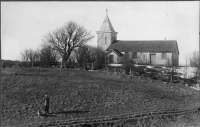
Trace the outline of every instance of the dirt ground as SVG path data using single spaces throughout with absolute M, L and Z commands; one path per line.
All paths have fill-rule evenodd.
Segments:
M 150 80 L 141 79 L 140 77 L 134 77 L 120 76 L 104 72 L 93 71 L 61 69 L 30 68 L 24 69 L 20 68 L 7 68 L 2 70 L 1 74 L 2 98 L 2 117 L 3 125 L 10 125 L 25 124 L 37 122 L 42 122 L 54 120 L 62 120 L 74 118 L 99 116 L 123 114 L 135 112 L 169 109 L 175 110 L 180 109 L 191 109 L 200 107 L 200 92 L 196 90 L 186 87 L 180 84 L 165 84 L 160 81 L 153 82 Z M 37 110 L 40 109 L 44 114 L 43 107 L 43 100 L 45 93 L 48 93 L 50 97 L 50 108 L 51 116 L 39 118 L 37 115 Z M 194 117 L 195 122 L 196 117 Z

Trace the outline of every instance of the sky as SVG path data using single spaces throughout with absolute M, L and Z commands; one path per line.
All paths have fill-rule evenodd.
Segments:
M 177 40 L 180 55 L 179 56 L 179 63 L 185 64 L 185 56 L 199 50 L 199 1 L 181 1 L 171 2 L 167 1 L 163 2 L 122 2 L 74 2 L 61 2 L 1 2 L 1 59 L 20 60 L 20 52 L 30 48 L 34 50 L 38 49 L 41 45 L 43 36 L 62 26 L 69 21 L 74 21 L 83 26 L 95 36 L 92 41 L 87 44 L 95 46 L 97 45 L 97 36 L 96 31 L 99 31 L 104 19 L 106 15 L 106 7 L 108 11 L 108 16 L 116 32 L 118 32 L 117 39 L 120 40 L 166 40 Z

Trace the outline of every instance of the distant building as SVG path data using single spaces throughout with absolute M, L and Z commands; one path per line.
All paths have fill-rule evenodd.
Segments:
M 107 13 L 106 16 L 101 27 L 100 31 L 97 31 L 98 38 L 97 43 L 97 48 L 103 52 L 106 53 L 104 57 L 99 51 L 99 55 L 105 58 L 105 61 L 107 65 L 113 66 L 118 65 L 123 63 L 123 61 L 127 59 L 136 63 L 144 64 L 163 65 L 169 65 L 178 66 L 179 62 L 179 51 L 178 47 L 177 42 L 176 40 L 161 40 L 137 41 L 117 40 L 117 36 L 118 32 L 115 31 L 109 19 Z

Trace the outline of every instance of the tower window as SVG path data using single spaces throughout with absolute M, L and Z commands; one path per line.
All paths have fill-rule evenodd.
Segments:
M 106 43 L 107 40 L 106 41 L 107 38 L 106 36 L 105 38 L 105 45 L 107 42 Z

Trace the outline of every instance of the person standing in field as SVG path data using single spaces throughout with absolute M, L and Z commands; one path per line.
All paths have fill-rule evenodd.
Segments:
M 48 113 L 49 115 L 49 109 L 50 99 L 47 93 L 45 94 L 44 103 L 44 108 L 46 116 Z

